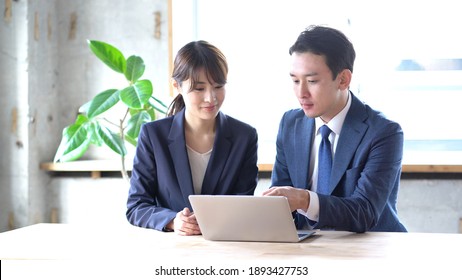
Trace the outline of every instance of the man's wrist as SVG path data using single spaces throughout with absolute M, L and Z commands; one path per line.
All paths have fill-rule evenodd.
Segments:
M 306 204 L 304 204 L 306 208 L 303 208 L 304 211 L 307 212 L 310 204 L 310 192 L 308 190 L 304 190 L 305 194 L 304 199 L 304 203 Z

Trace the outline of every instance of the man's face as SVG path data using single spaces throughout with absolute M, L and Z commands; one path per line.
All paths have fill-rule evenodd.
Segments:
M 293 83 L 293 88 L 296 96 L 306 116 L 313 118 L 320 117 L 326 122 L 330 121 L 332 118 L 342 110 L 346 103 L 344 86 L 342 84 L 342 79 L 343 71 L 334 80 L 331 71 L 326 64 L 325 57 L 308 52 L 302 53 L 293 53 L 291 57 L 290 73 Z

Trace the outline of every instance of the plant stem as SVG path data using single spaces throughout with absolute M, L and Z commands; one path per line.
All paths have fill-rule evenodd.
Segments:
M 125 143 L 124 130 L 124 126 L 123 126 L 125 119 L 127 116 L 129 112 L 129 109 L 127 109 L 126 113 L 123 119 L 121 119 L 119 124 L 120 136 L 122 140 L 122 143 Z M 125 157 L 123 156 L 121 156 L 121 163 L 122 167 L 121 172 L 122 176 L 125 180 L 129 181 L 130 177 L 129 179 L 128 173 L 126 169 L 125 162 Z

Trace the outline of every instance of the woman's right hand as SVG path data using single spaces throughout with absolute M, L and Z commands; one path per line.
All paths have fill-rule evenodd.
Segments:
M 185 207 L 182 211 L 178 212 L 173 222 L 174 231 L 178 234 L 187 236 L 192 235 L 200 235 L 201 233 L 200 229 L 195 216 L 189 209 L 190 208 Z

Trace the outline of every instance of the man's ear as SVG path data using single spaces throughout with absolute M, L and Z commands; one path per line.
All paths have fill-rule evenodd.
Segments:
M 339 78 L 340 82 L 339 85 L 339 89 L 344 90 L 349 88 L 351 81 L 352 77 L 352 73 L 349 69 L 345 69 L 339 73 Z

